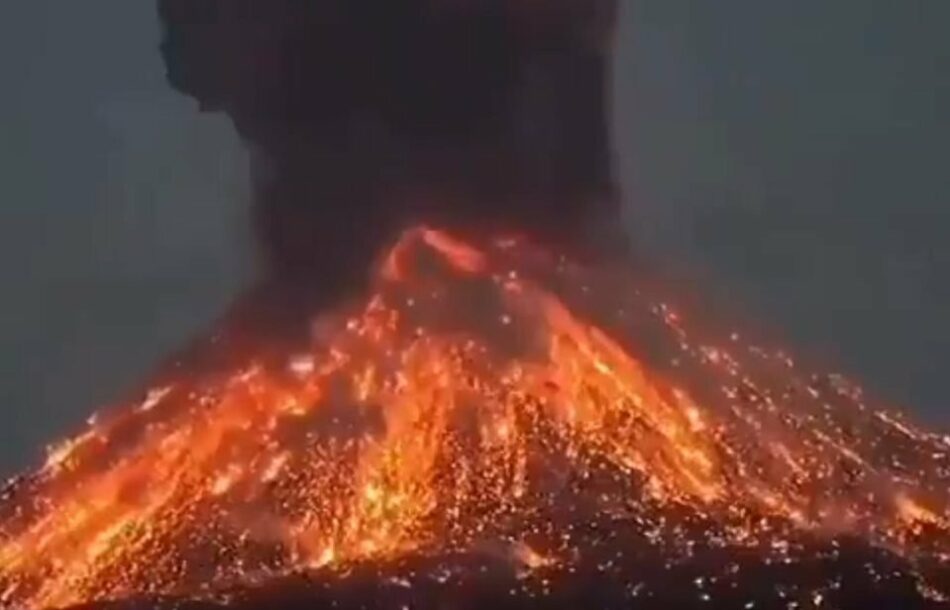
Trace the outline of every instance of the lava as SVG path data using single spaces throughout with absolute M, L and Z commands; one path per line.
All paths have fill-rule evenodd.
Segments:
M 408 231 L 382 258 L 368 298 L 316 316 L 305 349 L 265 348 L 221 369 L 167 379 L 145 391 L 139 401 L 93 418 L 87 430 L 50 450 L 45 467 L 8 484 L 0 503 L 0 603 L 36 610 L 155 594 L 215 600 L 235 586 L 252 586 L 292 575 L 315 574 L 333 580 L 364 566 L 461 554 L 497 557 L 526 578 L 569 572 L 592 556 L 584 526 L 610 518 L 620 548 L 631 554 L 651 545 L 672 561 L 707 548 L 744 548 L 764 562 L 791 560 L 807 541 L 834 539 L 844 533 L 898 557 L 914 569 L 920 591 L 935 599 L 950 594 L 944 575 L 950 564 L 950 437 L 917 428 L 898 414 L 868 406 L 860 390 L 840 377 L 803 373 L 784 352 L 745 344 L 735 335 L 718 340 L 620 272 L 584 267 L 515 239 L 473 244 L 422 226 Z M 816 590 L 808 594 L 817 607 L 830 593 Z

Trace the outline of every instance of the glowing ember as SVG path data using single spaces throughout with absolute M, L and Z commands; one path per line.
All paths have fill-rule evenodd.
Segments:
M 741 344 L 736 334 L 721 345 L 696 338 L 681 316 L 665 305 L 650 302 L 608 272 L 581 269 L 509 239 L 480 249 L 428 228 L 409 231 L 383 260 L 373 293 L 364 307 L 324 321 L 309 351 L 252 357 L 236 369 L 166 383 L 147 392 L 142 402 L 94 421 L 87 432 L 53 449 L 43 470 L 10 485 L 0 506 L 0 603 L 42 609 L 147 593 L 215 598 L 225 588 L 303 571 L 341 572 L 353 566 L 459 553 L 498 555 L 520 574 L 565 570 L 585 559 L 583 525 L 607 516 L 636 534 L 633 544 L 662 547 L 669 558 L 691 554 L 696 546 L 753 548 L 764 561 L 788 559 L 805 540 L 848 533 L 896 554 L 914 566 L 945 565 L 950 557 L 950 441 L 916 428 L 896 415 L 866 408 L 858 391 L 839 378 L 799 375 L 787 355 Z M 921 568 L 919 588 L 935 600 L 947 592 Z M 701 599 L 709 599 L 707 579 L 694 582 Z M 813 591 L 810 603 L 820 606 L 829 592 Z

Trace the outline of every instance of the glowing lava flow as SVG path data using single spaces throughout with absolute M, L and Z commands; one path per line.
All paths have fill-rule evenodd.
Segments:
M 500 552 L 526 570 L 583 560 L 574 528 L 597 515 L 609 514 L 636 524 L 650 542 L 686 554 L 700 535 L 708 545 L 748 547 L 781 556 L 801 537 L 850 532 L 916 563 L 950 561 L 950 438 L 919 430 L 893 414 L 865 407 L 857 390 L 835 377 L 802 377 L 785 356 L 730 340 L 717 348 L 695 340 L 677 314 L 606 274 L 580 268 L 509 240 L 479 250 L 436 230 L 409 230 L 381 264 L 373 295 L 364 307 L 318 319 L 308 351 L 253 357 L 236 369 L 176 380 L 148 391 L 141 402 L 93 421 L 85 433 L 51 451 L 45 468 L 8 486 L 0 506 L 0 603 L 31 608 L 59 607 L 89 601 L 161 593 L 210 598 L 225 585 L 256 583 L 295 571 L 342 570 L 357 564 L 459 552 Z M 676 526 L 677 514 L 702 520 L 700 529 Z

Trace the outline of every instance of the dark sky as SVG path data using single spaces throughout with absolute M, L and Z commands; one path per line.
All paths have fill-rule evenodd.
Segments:
M 716 278 L 731 300 L 795 341 L 795 346 L 863 379 L 879 395 L 912 408 L 924 418 L 945 425 L 950 421 L 944 378 L 950 358 L 950 85 L 950 3 L 940 0 L 799 0 L 792 2 L 749 0 L 638 0 L 628 2 L 618 70 L 618 145 L 634 231 L 662 259 L 689 262 L 691 269 Z
M 794 3 L 753 0 L 621 0 L 624 8 L 616 89 L 617 147 L 632 231 L 641 247 L 660 263 L 702 278 L 752 318 L 794 340 L 797 347 L 867 381 L 877 394 L 909 406 L 921 417 L 947 426 L 942 375 L 950 356 L 950 240 L 950 171 L 950 36 L 950 4 L 942 0 L 800 0 Z M 4 294 L 0 320 L 0 403 L 6 411 L 0 445 L 0 473 L 37 459 L 41 445 L 76 427 L 95 407 L 122 396 L 159 359 L 214 317 L 249 276 L 250 249 L 245 220 L 247 198 L 245 154 L 224 119 L 199 115 L 191 103 L 168 90 L 156 48 L 159 33 L 153 5 L 146 0 L 15 0 L 0 5 L 0 201 L 0 280 Z

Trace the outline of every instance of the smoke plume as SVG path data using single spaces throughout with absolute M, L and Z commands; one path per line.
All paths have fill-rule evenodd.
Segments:
M 254 221 L 270 283 L 308 302 L 331 300 L 357 285 L 381 246 L 409 223 L 423 221 L 473 234 L 484 231 L 526 233 L 581 254 L 622 245 L 612 179 L 606 115 L 609 45 L 615 0 L 158 0 L 166 32 L 162 48 L 172 86 L 198 100 L 202 109 L 227 113 L 253 153 Z

